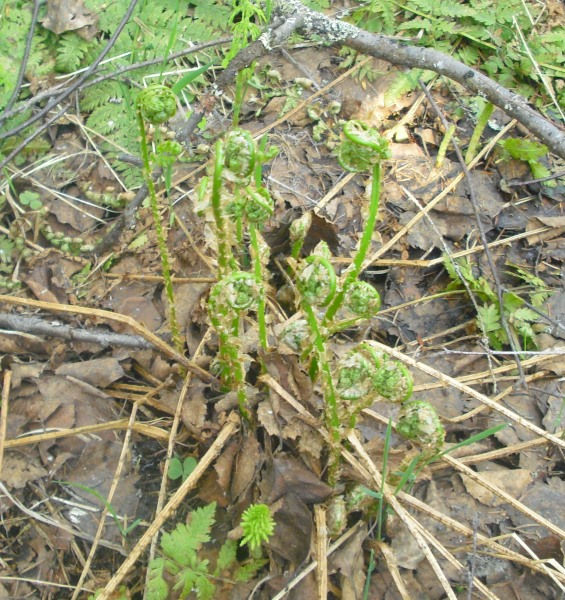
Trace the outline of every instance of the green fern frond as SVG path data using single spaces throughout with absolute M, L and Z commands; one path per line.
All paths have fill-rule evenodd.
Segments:
M 57 47 L 56 70 L 65 73 L 73 72 L 80 67 L 84 58 L 87 53 L 89 42 L 80 37 L 74 32 L 68 32 L 59 36 Z

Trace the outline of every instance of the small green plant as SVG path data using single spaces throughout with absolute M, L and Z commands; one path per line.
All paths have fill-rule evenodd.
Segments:
M 207 600 L 215 597 L 217 580 L 248 581 L 267 561 L 258 553 L 252 552 L 249 558 L 243 561 L 237 559 L 237 541 L 228 539 L 211 558 L 201 558 L 203 547 L 210 539 L 210 533 L 215 521 L 216 502 L 206 506 L 194 510 L 190 513 L 187 524 L 178 523 L 173 531 L 163 534 L 160 546 L 161 556 L 152 560 L 149 565 L 149 577 L 146 593 L 147 600 L 167 600 L 173 593 L 184 599 L 194 592 L 200 600 Z M 274 524 L 268 508 L 264 505 L 252 505 L 243 514 L 241 524 L 246 536 L 241 543 L 248 543 L 251 549 L 258 549 L 261 542 L 266 541 L 272 534 Z
M 382 352 L 370 341 L 363 342 L 337 361 L 331 357 L 328 342 L 334 334 L 356 325 L 376 315 L 380 307 L 380 295 L 371 285 L 358 279 L 373 236 L 379 206 L 381 174 L 381 161 L 390 156 L 387 143 L 374 129 L 359 121 L 349 121 L 344 124 L 342 142 L 337 149 L 338 162 L 346 169 L 353 172 L 372 171 L 371 194 L 365 222 L 358 248 L 349 268 L 339 277 L 335 274 L 328 245 L 321 241 L 309 256 L 300 260 L 300 253 L 308 228 L 308 219 L 304 217 L 291 226 L 290 235 L 292 246 L 289 265 L 296 274 L 298 300 L 305 317 L 295 321 L 281 333 L 281 341 L 298 353 L 307 364 L 308 371 L 313 381 L 320 379 L 324 398 L 326 424 L 331 436 L 328 481 L 333 485 L 337 482 L 339 474 L 341 443 L 348 429 L 354 427 L 359 413 L 378 399 L 406 404 L 412 394 L 412 377 L 406 367 Z M 342 514 L 339 497 L 332 505 L 334 512 Z M 436 411 L 428 404 L 430 414 Z
M 478 303 L 477 325 L 480 331 L 484 331 L 487 335 L 490 343 L 494 349 L 500 350 L 509 343 L 508 337 L 502 325 L 498 297 L 488 280 L 482 276 L 475 276 L 470 262 L 466 259 L 458 260 L 456 269 L 450 257 L 444 256 L 444 265 L 452 281 L 447 289 L 459 289 L 463 286 L 461 278 L 465 281 L 470 291 L 476 296 Z M 517 345 L 525 350 L 537 347 L 535 331 L 531 325 L 541 320 L 539 314 L 527 306 L 524 300 L 514 292 L 507 291 L 502 294 L 502 308 L 508 324 L 510 333 Z M 509 265 L 513 270 L 511 274 L 534 288 L 530 293 L 530 303 L 533 307 L 539 308 L 551 294 L 541 279 L 530 274 L 522 268 L 514 265 Z
M 183 461 L 178 457 L 176 456 L 171 458 L 167 475 L 173 481 L 181 478 L 184 482 L 192 472 L 198 463 L 195 458 L 190 456 L 186 457 Z
M 549 149 L 544 144 L 534 141 L 518 138 L 508 138 L 499 143 L 503 150 L 503 154 L 501 160 L 515 159 L 527 162 L 534 178 L 543 178 L 552 174 L 547 167 L 540 162 L 541 158 L 547 155 Z M 556 181 L 548 181 L 544 184 L 552 187 L 556 185 Z
M 272 517 L 269 507 L 264 504 L 254 504 L 244 511 L 241 521 L 241 525 L 244 535 L 239 545 L 247 544 L 252 552 L 260 547 L 261 543 L 266 542 L 273 535 L 275 527 L 275 523 Z

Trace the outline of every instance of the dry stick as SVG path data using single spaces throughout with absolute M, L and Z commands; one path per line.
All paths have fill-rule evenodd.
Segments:
M 106 585 L 96 600 L 109 600 L 128 572 L 165 522 L 179 506 L 189 491 L 193 488 L 209 466 L 221 451 L 226 442 L 238 428 L 239 416 L 233 412 L 213 443 L 205 454 L 200 460 L 191 474 L 171 497 L 164 509 L 159 513 L 131 551 L 126 559 L 120 566 L 115 574 Z
M 9 369 L 5 369 L 3 377 L 3 383 L 1 401 L 2 402 L 0 410 L 0 476 L 2 472 L 4 454 L 4 450 L 6 446 L 6 442 L 5 438 L 6 436 L 8 415 L 9 397 L 11 387 L 12 371 Z
M 202 380 L 208 383 L 216 383 L 215 378 L 195 363 L 191 361 L 177 351 L 153 333 L 148 330 L 134 319 L 129 316 L 104 310 L 77 306 L 66 305 L 22 298 L 6 295 L 0 295 L 0 302 L 4 302 L 12 305 L 20 305 L 32 307 L 50 311 L 74 314 L 79 314 L 91 317 L 96 317 L 126 324 L 154 346 L 170 358 L 172 358 L 191 371 Z
M 81 435 L 103 431 L 128 429 L 128 419 L 122 419 L 98 424 L 83 426 L 71 429 L 64 429 L 26 436 L 4 441 L 4 448 L 16 448 L 51 440 L 77 435 Z M 161 441 L 167 441 L 169 433 L 164 430 L 144 423 L 135 423 L 132 428 L 136 432 Z
M 408 592 L 398 569 L 396 558 L 388 545 L 381 541 L 375 543 L 377 549 L 381 552 L 385 561 L 387 568 L 396 587 L 402 599 L 403 600 L 412 600 L 411 596 Z
M 177 403 L 175 411 L 174 418 L 169 434 L 166 457 L 163 467 L 163 473 L 155 512 L 160 513 L 165 502 L 167 489 L 169 467 L 171 458 L 174 450 L 175 440 L 179 425 L 183 406 L 192 379 L 190 373 L 187 373 Z M 199 356 L 208 340 L 210 329 L 208 329 L 203 336 L 194 354 L 195 358 Z M 151 543 L 148 560 L 151 561 L 154 557 L 159 536 L 155 535 Z M 150 576 L 149 570 L 147 570 L 143 597 L 146 598 Z
M 510 329 L 504 309 L 503 294 L 502 287 L 497 268 L 489 248 L 485 230 L 482 222 L 476 197 L 471 173 L 466 164 L 458 144 L 453 136 L 451 142 L 456 153 L 456 155 L 468 184 L 469 193 L 469 197 L 479 232 L 480 237 L 491 273 L 494 280 L 497 294 L 499 313 L 502 327 L 507 337 L 510 346 L 515 355 L 513 356 L 519 372 L 521 386 L 525 387 L 524 371 L 519 357 L 515 339 Z M 446 131 L 451 127 L 445 116 L 429 92 L 425 85 L 420 82 L 421 87 L 434 111 L 441 121 Z M 456 264 L 453 260 L 452 263 L 457 270 Z M 461 282 L 466 280 L 460 276 Z M 472 301 L 476 306 L 476 301 Z
M 432 49 L 406 45 L 401 42 L 381 35 L 369 33 L 353 25 L 332 19 L 308 8 L 298 0 L 276 0 L 277 8 L 284 17 L 290 18 L 294 15 L 301 14 L 305 25 L 299 30 L 306 36 L 312 35 L 321 36 L 326 42 L 343 44 L 361 52 L 397 65 L 430 70 L 456 81 L 468 90 L 489 100 L 534 133 L 556 154 L 565 159 L 565 135 L 562 130 L 529 107 L 525 99 L 501 86 L 480 72 L 467 66 L 448 55 Z M 260 37 L 269 45 L 268 34 Z
M 562 158 L 565 158 L 565 133 L 560 128 L 544 118 L 538 113 L 529 107 L 525 99 L 503 87 L 475 69 L 469 67 L 446 54 L 427 48 L 411 46 L 404 46 L 383 36 L 371 34 L 355 27 L 356 31 L 344 42 L 349 46 L 359 51 L 388 61 L 396 65 L 431 70 L 458 82 L 470 91 L 485 98 L 518 121 L 543 141 L 550 150 Z
M 533 424 L 514 412 L 498 404 L 486 396 L 476 391 L 470 387 L 422 362 L 417 361 L 401 352 L 377 341 L 371 342 L 383 352 L 410 366 L 430 375 L 441 382 L 445 385 L 451 386 L 460 391 L 467 394 L 505 416 L 514 422 L 539 436 L 543 437 L 561 447 L 565 449 L 565 441 Z
M 140 336 L 110 332 L 99 329 L 87 330 L 71 326 L 61 322 L 47 321 L 37 316 L 19 315 L 8 313 L 0 313 L 0 327 L 12 333 L 26 333 L 61 338 L 71 341 L 78 341 L 94 343 L 104 346 L 116 347 L 120 346 L 136 348 L 152 348 L 152 344 Z
M 328 578 L 327 559 L 328 539 L 327 532 L 326 509 L 320 505 L 314 505 L 315 529 L 315 556 L 317 564 L 316 573 L 318 596 L 319 600 L 327 600 L 328 590 Z

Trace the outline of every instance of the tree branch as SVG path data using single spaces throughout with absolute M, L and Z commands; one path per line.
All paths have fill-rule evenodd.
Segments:
M 365 54 L 379 58 L 396 65 L 430 70 L 456 81 L 473 93 L 485 98 L 522 124 L 546 144 L 551 151 L 562 158 L 565 158 L 565 131 L 561 128 L 543 117 L 540 113 L 529 107 L 525 99 L 502 86 L 475 69 L 467 66 L 448 55 L 432 49 L 413 46 L 379 35 L 369 33 L 353 25 L 332 19 L 306 7 L 298 0 L 277 0 L 277 8 L 282 15 L 288 17 L 298 14 L 302 16 L 304 24 L 300 32 L 308 36 L 317 35 L 331 43 L 346 45 Z

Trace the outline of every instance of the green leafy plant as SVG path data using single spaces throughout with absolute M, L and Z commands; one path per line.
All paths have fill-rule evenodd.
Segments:
M 556 82 L 563 74 L 565 41 L 564 28 L 558 27 L 549 32 L 540 32 L 538 17 L 543 7 L 533 2 L 523 2 L 519 0 L 507 0 L 493 3 L 488 0 L 452 0 L 441 2 L 434 0 L 364 0 L 352 14 L 351 19 L 366 30 L 393 36 L 412 36 L 412 42 L 452 54 L 467 65 L 480 68 L 504 86 L 515 89 L 528 98 L 538 98 L 542 82 L 516 31 L 516 23 L 528 41 L 529 49 L 536 62 L 544 67 L 544 74 L 550 81 L 553 77 Z M 387 94 L 390 100 L 418 87 L 418 80 L 426 76 L 421 70 L 411 69 L 397 75 Z M 557 85 L 557 95 L 564 91 Z
M 267 349 L 267 338 L 265 316 L 265 268 L 269 260 L 269 249 L 259 232 L 262 225 L 273 213 L 274 204 L 266 188 L 262 186 L 261 166 L 276 155 L 277 148 L 266 149 L 264 141 L 258 146 L 247 131 L 235 129 L 228 133 L 225 139 L 217 141 L 211 175 L 203 179 L 200 188 L 199 211 L 210 214 L 214 223 L 217 242 L 218 281 L 211 290 L 208 305 L 211 322 L 218 335 L 219 347 L 218 354 L 213 366 L 214 373 L 219 376 L 225 388 L 236 392 L 241 413 L 248 418 L 245 382 L 247 357 L 241 356 L 240 347 L 242 317 L 250 311 L 256 310 L 259 338 L 262 348 Z M 250 243 L 248 248 L 244 239 L 248 237 Z M 252 270 L 244 270 L 250 263 Z
M 499 143 L 503 150 L 502 160 L 507 160 L 510 158 L 527 162 L 534 178 L 543 178 L 549 176 L 551 173 L 547 167 L 540 162 L 541 158 L 547 155 L 548 151 L 547 146 L 538 142 L 519 138 L 508 138 Z M 547 181 L 544 185 L 555 186 L 556 181 Z
M 176 456 L 171 458 L 167 475 L 172 480 L 176 480 L 182 478 L 182 481 L 186 480 L 198 463 L 195 458 L 190 456 L 186 457 L 183 461 L 178 457 Z
M 228 539 L 211 558 L 200 558 L 204 545 L 210 541 L 210 533 L 215 521 L 216 502 L 191 511 L 187 524 L 178 523 L 172 532 L 163 534 L 160 546 L 161 556 L 152 560 L 148 566 L 149 574 L 146 596 L 149 600 L 165 600 L 174 594 L 185 599 L 193 591 L 200 600 L 215 598 L 217 579 L 237 581 L 248 581 L 267 562 L 262 556 L 253 554 L 247 559 L 239 562 L 237 558 L 237 541 Z M 249 532 L 241 543 L 262 543 L 272 534 L 272 520 L 269 509 L 264 505 L 251 505 L 242 518 L 242 528 Z
M 457 269 L 449 257 L 444 256 L 444 265 L 452 281 L 447 289 L 460 289 L 463 285 L 461 279 L 465 281 L 469 289 L 476 297 L 478 301 L 477 327 L 486 333 L 490 343 L 494 349 L 500 350 L 509 343 L 508 337 L 502 325 L 498 297 L 488 280 L 482 276 L 477 277 L 473 272 L 471 263 L 465 259 L 457 261 Z M 539 314 L 527 306 L 523 298 L 510 291 L 505 291 L 502 295 L 502 308 L 508 324 L 510 332 L 517 344 L 524 349 L 537 348 L 536 335 L 532 325 L 540 321 Z M 549 296 L 550 292 L 542 280 L 528 273 L 520 267 L 509 265 L 514 269 L 512 274 L 534 287 L 530 294 L 530 304 L 536 308 L 541 306 Z
M 262 543 L 267 541 L 273 535 L 275 527 L 275 523 L 272 517 L 269 507 L 264 504 L 254 504 L 244 511 L 242 515 L 241 524 L 244 535 L 240 543 L 242 545 L 247 544 L 252 551 L 259 547 Z

